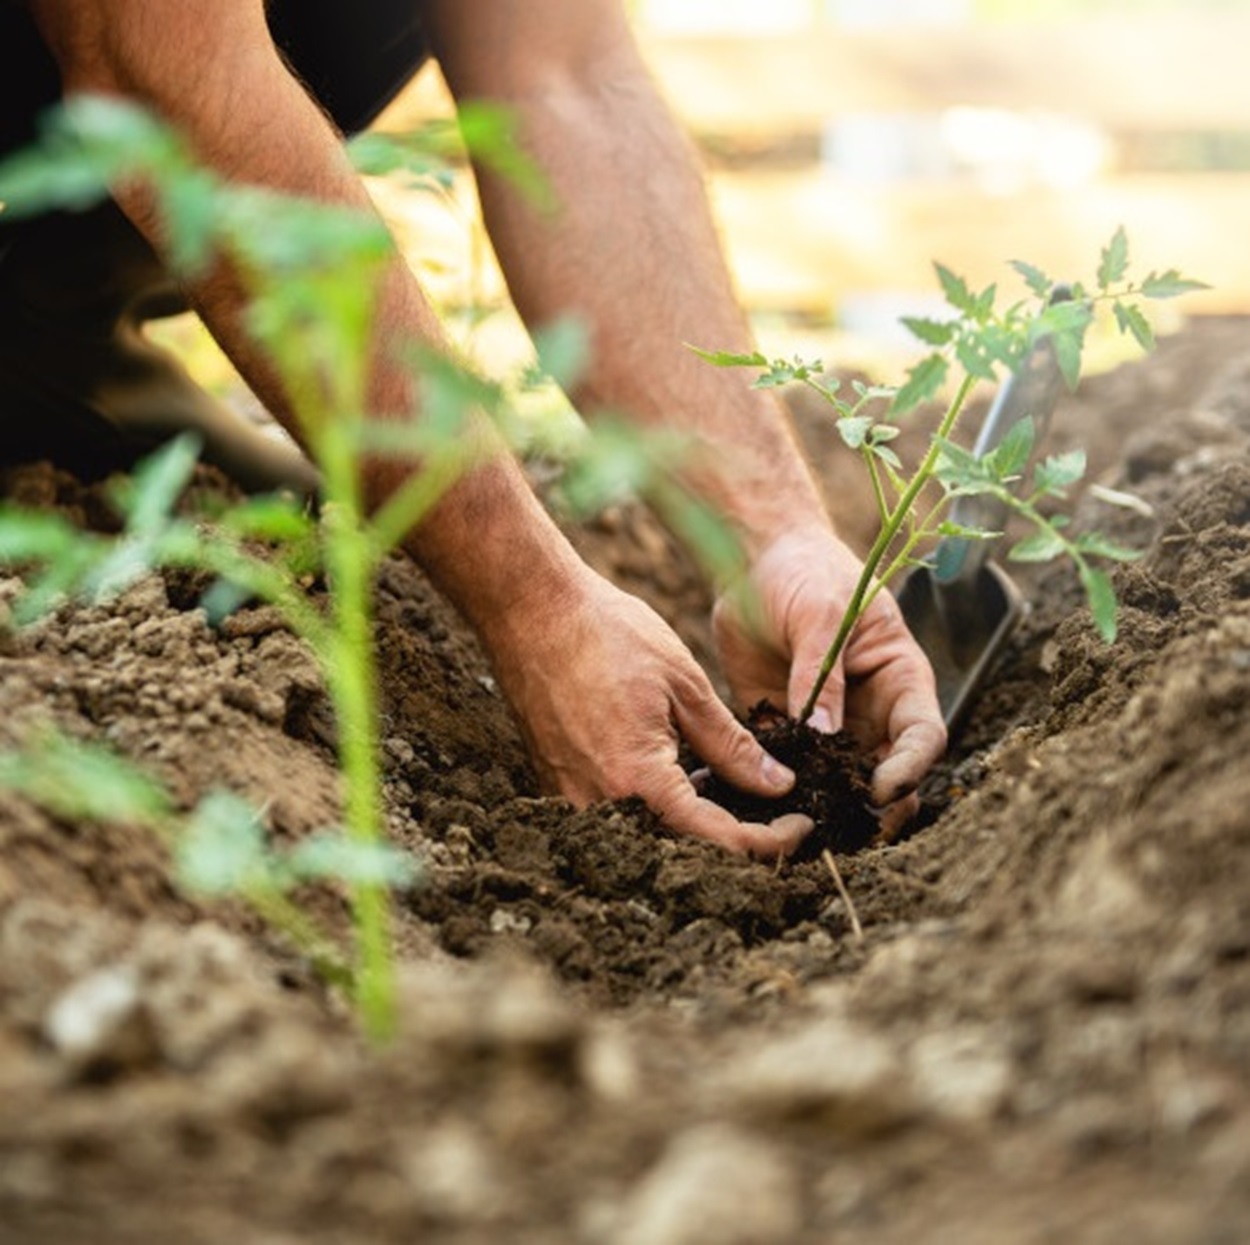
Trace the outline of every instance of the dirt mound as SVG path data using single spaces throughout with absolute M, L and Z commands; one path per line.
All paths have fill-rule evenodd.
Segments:
M 926 813 L 908 841 L 841 860 L 866 935 L 861 943 L 821 862 L 769 868 L 667 834 L 634 802 L 580 812 L 538 794 L 516 732 L 475 644 L 407 562 L 389 562 L 379 584 L 389 828 L 424 861 L 423 878 L 399 900 L 403 1032 L 389 1050 L 372 1053 L 302 961 L 240 908 L 196 905 L 175 891 L 162 849 L 142 830 L 54 819 L 12 794 L 0 796 L 0 1242 L 605 1242 L 616 1245 L 957 1241 L 1230 1241 L 1250 1232 L 1250 353 L 1242 321 L 1199 323 L 1146 362 L 1094 381 L 1057 419 L 1056 443 L 1089 442 L 1100 482 L 1137 491 L 1154 509 L 1116 519 L 1091 495 L 1080 510 L 1150 550 L 1117 576 L 1124 617 L 1113 647 L 1097 640 L 1069 572 L 1045 568 L 1029 579 L 1036 605 L 952 754 L 925 787 Z M 195 607 L 198 584 L 173 576 L 146 580 L 108 608 L 71 608 L 0 643 L 0 743 L 43 723 L 113 745 L 153 769 L 184 803 L 223 785 L 263 803 L 272 834 L 287 841 L 335 818 L 334 727 L 312 662 L 269 610 L 245 610 L 214 630 Z M 624 508 L 578 536 L 588 556 L 646 594 L 708 656 L 703 593 L 647 515 Z M 100 492 L 40 467 L 9 474 L 4 492 L 110 523 Z M 324 918 L 343 920 L 342 898 L 328 890 L 309 897 Z

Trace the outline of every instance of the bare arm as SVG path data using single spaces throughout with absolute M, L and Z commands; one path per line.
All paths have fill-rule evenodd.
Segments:
M 203 159 L 223 177 L 372 212 L 370 200 L 330 125 L 284 67 L 268 35 L 261 0 L 181 0 L 176 4 L 154 6 L 138 0 L 97 3 L 86 0 L 39 0 L 34 9 L 62 65 L 67 93 L 88 90 L 124 94 L 148 104 L 183 132 Z M 576 559 L 547 519 L 514 464 L 502 454 L 488 467 L 467 478 L 412 540 L 413 550 L 472 623 L 485 625 L 531 590 L 560 593 Z M 276 376 L 243 327 L 245 294 L 220 270 L 189 289 L 198 311 L 256 393 L 297 438 L 301 431 Z M 397 258 L 386 275 L 380 313 L 382 341 L 444 342 L 440 325 L 417 281 Z M 386 364 L 387 351 L 379 348 L 372 389 L 373 409 L 383 417 L 406 418 L 412 405 L 405 373 Z M 148 195 L 134 188 L 121 196 L 121 206 L 159 250 L 161 229 Z M 463 551 L 471 535 L 478 575 L 465 574 Z M 370 481 L 376 495 L 385 490 L 381 475 Z
M 628 413 L 642 423 L 681 426 L 705 449 L 693 474 L 701 490 L 735 523 L 751 555 L 794 527 L 829 523 L 777 398 L 744 385 L 741 375 L 711 369 L 685 348 L 684 342 L 728 351 L 751 349 L 750 335 L 729 280 L 699 174 L 686 140 L 655 90 L 617 0 L 435 0 L 431 28 L 439 61 L 457 98 L 492 98 L 515 112 L 523 142 L 549 179 L 558 205 L 555 215 L 544 216 L 487 171 L 480 178 L 484 212 L 515 303 L 532 326 L 572 313 L 591 327 L 591 369 L 575 399 L 587 414 L 601 408 Z
M 775 766 L 716 698 L 705 676 L 658 617 L 596 576 L 581 562 L 536 501 L 517 465 L 502 452 L 460 480 L 407 540 L 408 547 L 483 638 L 546 782 L 578 802 L 638 793 L 675 827 L 733 847 L 771 853 L 793 847 L 803 827 L 746 826 L 697 797 L 677 762 L 679 731 L 714 769 L 762 795 L 787 789 L 793 777 Z M 270 39 L 261 0 L 31 0 L 32 9 L 61 67 L 66 93 L 93 91 L 124 95 L 147 105 L 179 127 L 205 162 L 226 179 L 371 211 L 367 193 L 346 160 L 338 137 L 283 65 Z M 405 374 L 388 363 L 389 347 L 405 340 L 444 345 L 436 317 L 418 283 L 396 255 L 383 279 L 371 385 L 372 415 L 388 420 L 415 417 Z M 274 371 L 244 329 L 245 294 L 221 266 L 187 291 L 209 327 L 255 391 L 294 434 L 300 431 Z M 159 251 L 163 240 L 151 197 L 131 186 L 118 193 L 122 208 Z M 395 483 L 391 475 L 375 468 L 366 483 L 376 501 Z
M 619 0 L 434 0 L 432 29 L 440 62 L 457 99 L 489 98 L 513 110 L 524 142 L 550 180 L 560 207 L 555 218 L 543 217 L 486 170 L 480 176 L 484 212 L 515 302 L 531 325 L 572 313 L 591 326 L 593 350 L 590 372 L 576 398 L 589 414 L 598 406 L 627 413 L 644 425 L 664 423 L 687 430 L 704 450 L 690 474 L 694 484 L 737 525 L 764 616 L 748 623 L 738 596 L 726 595 L 717 608 L 717 630 L 724 667 L 741 708 L 765 697 L 797 713 L 850 597 L 859 564 L 835 534 L 776 396 L 746 387 L 740 374 L 709 368 L 683 347 L 685 342 L 741 352 L 754 347 L 736 302 L 693 156 L 643 66 Z M 884 806 L 909 791 L 945 746 L 930 670 L 889 595 L 882 594 L 858 628 L 842 668 L 827 685 L 816 720 L 828 728 L 847 723 L 879 754 L 875 796 Z

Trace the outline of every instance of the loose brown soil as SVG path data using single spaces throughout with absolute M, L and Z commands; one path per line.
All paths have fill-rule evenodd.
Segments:
M 747 725 L 765 748 L 794 772 L 796 779 L 791 791 L 781 798 L 754 797 L 712 774 L 702 787 L 702 794 L 746 821 L 765 822 L 787 813 L 802 813 L 810 818 L 814 827 L 795 854 L 795 861 L 813 858 L 827 849 L 839 852 L 855 852 L 882 838 L 880 824 L 873 812 L 871 796 L 871 764 L 848 731 L 823 734 L 781 712 L 767 701 L 762 701 L 748 714 Z
M 1150 544 L 1145 560 L 1118 573 L 1124 624 L 1114 647 L 1097 641 L 1068 572 L 1045 568 L 1030 581 L 1036 605 L 951 755 L 925 787 L 921 827 L 904 842 L 840 860 L 867 936 L 861 944 L 819 860 L 772 868 L 669 836 L 631 802 L 582 812 L 538 795 L 516 733 L 475 645 L 407 563 L 389 563 L 379 586 L 390 831 L 424 861 L 424 878 L 398 905 L 403 1025 L 390 1049 L 372 1052 L 301 961 L 242 909 L 195 905 L 176 891 L 161 849 L 141 830 L 54 819 L 13 795 L 0 796 L 0 1243 L 606 1242 L 610 1245 L 816 1245 L 825 1242 L 1235 1242 L 1250 1238 L 1250 345 L 1244 321 L 1213 319 L 1165 342 L 1155 359 L 1094 381 L 1059 415 L 1056 442 L 1093 444 L 1095 477 L 1140 492 L 1156 513 L 1121 518 L 1090 499 L 1078 511 Z M 47 721 L 76 736 L 108 741 L 164 778 L 182 802 L 224 785 L 265 803 L 273 835 L 287 841 L 336 817 L 333 724 L 309 657 L 266 609 L 245 610 L 215 631 L 194 607 L 198 584 L 175 577 L 147 580 L 108 608 L 74 608 L 0 644 L 0 743 Z M 667 610 L 700 655 L 710 655 L 701 589 L 645 514 L 624 508 L 577 536 L 588 557 Z M 9 475 L 6 493 L 100 518 L 98 494 L 42 467 Z M 844 462 L 826 446 L 821 465 L 834 496 L 849 506 Z M 340 897 L 314 892 L 308 902 L 341 925 Z

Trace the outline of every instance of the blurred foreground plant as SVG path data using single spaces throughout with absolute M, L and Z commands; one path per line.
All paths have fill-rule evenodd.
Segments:
M 335 712 L 343 777 L 345 842 L 353 846 L 321 857 L 348 889 L 356 933 L 351 984 L 364 1024 L 378 1038 L 392 1029 L 394 1004 L 386 885 L 407 871 L 357 867 L 362 860 L 392 860 L 379 850 L 383 838 L 371 595 L 378 562 L 473 463 L 479 439 L 464 433 L 498 393 L 451 359 L 413 349 L 409 361 L 423 417 L 400 426 L 375 423 L 367 418 L 368 373 L 380 283 L 394 255 L 388 231 L 374 215 L 222 182 L 195 161 L 177 134 L 145 111 L 117 100 L 85 96 L 72 99 L 48 115 L 40 142 L 0 166 L 0 195 L 6 217 L 89 208 L 124 181 L 147 186 L 159 211 L 170 267 L 185 279 L 224 259 L 249 293 L 247 328 L 275 367 L 295 410 L 302 438 L 322 472 L 322 501 L 316 518 L 292 497 L 262 497 L 233 508 L 208 527 L 177 517 L 173 508 L 195 465 L 197 445 L 181 437 L 140 467 L 118 498 L 127 521 L 119 540 L 85 534 L 54 515 L 5 512 L 0 517 L 0 561 L 43 568 L 16 612 L 28 620 L 69 596 L 96 601 L 116 595 L 156 566 L 192 566 L 217 573 L 205 606 L 217 616 L 254 597 L 274 604 L 319 663 Z M 256 816 L 213 796 L 212 816 L 198 809 L 186 831 L 198 845 L 188 879 L 201 890 L 213 839 L 219 840 L 216 890 L 227 880 L 289 931 L 297 925 L 277 878 L 305 877 L 307 861 L 298 855 L 279 871 L 258 848 Z M 371 172 L 406 169 L 419 178 L 436 178 L 446 136 L 431 150 L 417 141 L 371 136 L 358 150 Z M 361 462 L 385 456 L 420 464 L 372 515 L 362 491 Z M 524 161 L 484 116 L 473 123 L 483 159 L 523 170 Z M 324 572 L 330 588 L 327 610 L 318 609 L 301 588 L 313 572 Z
M 474 423 L 486 418 L 511 439 L 516 397 L 554 379 L 568 385 L 583 362 L 584 343 L 575 326 L 559 325 L 537 339 L 538 365 L 515 385 L 487 380 L 459 360 L 409 342 L 402 363 L 410 369 L 419 417 L 405 422 L 368 419 L 367 392 L 379 284 L 394 255 L 388 232 L 375 216 L 222 182 L 195 162 L 178 135 L 143 110 L 113 99 L 78 97 L 49 114 L 41 143 L 0 164 L 0 196 L 6 216 L 89 208 L 121 182 L 138 180 L 152 190 L 174 270 L 185 278 L 224 258 L 249 294 L 247 327 L 272 362 L 295 409 L 302 438 L 323 474 L 318 514 L 290 496 L 260 497 L 230 507 L 206 524 L 179 516 L 175 507 L 194 470 L 198 447 L 193 437 L 178 438 L 147 460 L 114 490 L 125 528 L 116 539 L 84 532 L 60 516 L 0 507 L 0 564 L 22 569 L 30 587 L 15 609 L 15 621 L 28 622 L 70 598 L 92 602 L 113 598 L 157 567 L 195 567 L 217 576 L 202 602 L 212 621 L 254 598 L 274 605 L 318 662 L 334 709 L 344 790 L 343 833 L 279 857 L 265 845 L 260 816 L 238 798 L 214 792 L 176 830 L 169 800 L 115 757 L 67 740 L 0 757 L 0 779 L 46 801 L 61 787 L 141 793 L 135 804 L 84 805 L 83 815 L 122 817 L 173 835 L 180 878 L 193 893 L 243 895 L 352 994 L 367 1031 L 381 1039 L 394 1027 L 394 998 L 388 886 L 413 880 L 413 867 L 384 846 L 371 594 L 378 564 L 479 458 L 483 441 Z M 659 444 L 612 424 L 576 440 L 565 494 L 583 509 L 626 491 L 652 493 L 670 524 L 694 543 L 718 572 L 738 559 L 726 527 L 682 488 L 672 466 L 682 447 L 666 438 Z M 402 172 L 421 184 L 441 188 L 449 138 L 441 127 L 430 145 L 412 137 L 368 135 L 351 145 L 359 164 L 371 174 Z M 335 878 L 347 889 L 353 914 L 355 952 L 346 961 L 289 897 L 290 887 L 313 876 Z M 504 171 L 542 204 L 546 193 L 498 114 L 478 109 L 462 119 L 462 134 L 478 159 Z M 386 457 L 413 467 L 378 509 L 368 512 L 361 484 L 362 463 Z M 309 598 L 305 583 L 323 574 L 329 593 L 325 609 Z

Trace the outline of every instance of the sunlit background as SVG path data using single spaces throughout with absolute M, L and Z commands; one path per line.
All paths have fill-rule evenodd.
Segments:
M 1006 262 L 1024 258 L 1064 280 L 1091 275 L 1100 247 L 1121 223 L 1127 228 L 1139 270 L 1176 267 L 1211 284 L 1213 290 L 1158 309 L 1161 329 L 1176 328 L 1188 314 L 1250 313 L 1250 0 L 688 0 L 635 0 L 630 8 L 644 52 L 665 94 L 699 149 L 732 270 L 763 347 L 775 353 L 797 350 L 893 376 L 908 345 L 897 326 L 898 315 L 933 308 L 932 260 L 938 259 L 978 284 L 1015 280 Z M 486 368 L 505 368 L 527 349 L 490 254 L 467 173 L 447 197 L 416 194 L 383 182 L 373 188 L 409 256 L 449 318 Z M 382 128 L 405 128 L 452 111 L 436 67 L 429 66 L 381 120 Z M 1111 335 L 1093 344 L 1095 367 L 1126 356 Z
M 932 300 L 932 260 L 939 259 L 976 282 L 1011 278 L 1005 262 L 1023 257 L 1059 277 L 1089 275 L 1101 245 L 1122 222 L 1143 267 L 1179 267 L 1215 286 L 1167 314 L 1250 311 L 1250 71 L 1250 1 L 1241 0 L 768 0 L 637 0 L 630 8 L 649 61 L 668 98 L 700 148 L 734 276 L 765 344 L 809 341 L 842 355 L 870 358 L 896 341 L 897 316 Z M 480 245 L 456 230 L 472 216 L 471 199 L 464 197 L 457 222 L 382 192 L 388 210 L 399 219 L 410 253 L 450 307 L 471 298 L 501 299 L 499 280 L 483 267 Z M 431 68 L 385 120 L 393 126 L 447 108 Z

